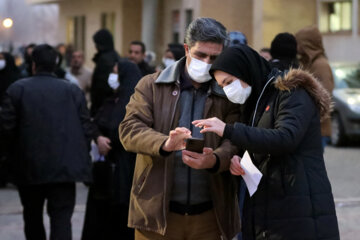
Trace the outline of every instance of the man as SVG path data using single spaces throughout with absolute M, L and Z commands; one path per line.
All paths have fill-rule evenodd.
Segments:
M 208 72 L 213 61 L 222 51 L 226 37 L 226 29 L 222 24 L 210 18 L 198 18 L 191 23 L 187 29 L 184 47 L 187 55 L 161 72 L 144 77 L 135 88 L 135 92 L 127 106 L 127 113 L 119 128 L 119 135 L 124 148 L 129 151 L 138 153 L 134 174 L 133 185 L 131 192 L 128 226 L 135 228 L 135 239 L 180 239 L 198 240 L 205 239 L 231 239 L 239 230 L 239 213 L 235 191 L 236 187 L 228 171 L 230 159 L 238 151 L 229 142 L 213 135 L 202 135 L 199 129 L 192 125 L 192 120 L 216 116 L 227 122 L 237 121 L 239 117 L 238 108 L 227 100 L 225 94 L 211 77 Z M 190 137 L 203 138 L 206 145 L 201 154 L 185 150 L 181 151 L 184 147 L 184 141 Z
M 84 64 L 84 55 L 82 51 L 74 51 L 72 55 L 70 66 L 70 72 L 78 81 L 78 85 L 84 92 L 89 106 L 90 100 L 90 94 L 91 80 L 92 74 L 91 70 L 85 67 Z
M 94 137 L 95 131 L 91 122 L 83 94 L 78 87 L 62 79 L 57 78 L 53 73 L 56 67 L 57 52 L 50 45 L 44 44 L 34 48 L 32 55 L 34 76 L 17 81 L 8 88 L 2 107 L 0 118 L 1 139 L 5 139 L 12 144 L 13 164 L 15 172 L 15 179 L 23 208 L 23 213 L 26 239 L 46 240 L 46 235 L 43 223 L 43 211 L 45 200 L 47 200 L 47 209 L 50 220 L 50 239 L 71 240 L 71 218 L 75 203 L 75 182 L 87 182 L 91 180 L 91 161 L 89 155 L 89 140 Z
M 94 34 L 93 38 L 97 51 L 98 51 L 94 57 L 93 60 L 95 64 L 95 68 L 93 73 L 91 87 L 90 91 L 91 95 L 91 116 L 94 117 L 106 98 L 113 95 L 113 90 L 109 86 L 107 81 L 110 73 L 112 72 L 115 65 L 119 60 L 119 54 L 115 51 L 114 47 L 113 36 L 109 31 L 105 29 L 101 29 Z
M 322 41 L 322 36 L 319 30 L 316 26 L 310 26 L 302 29 L 297 32 L 295 36 L 297 43 L 297 50 L 300 57 L 300 63 L 304 69 L 308 71 L 314 75 L 328 92 L 331 96 L 334 88 L 334 80 L 331 68 L 325 54 L 325 52 Z M 331 119 L 330 117 L 322 121 L 321 125 L 321 129 L 323 149 L 330 142 L 331 130 Z
M 151 67 L 144 61 L 145 57 L 146 48 L 144 43 L 140 41 L 132 41 L 130 44 L 129 55 L 129 59 L 138 65 L 139 68 L 143 76 L 154 73 L 156 71 Z

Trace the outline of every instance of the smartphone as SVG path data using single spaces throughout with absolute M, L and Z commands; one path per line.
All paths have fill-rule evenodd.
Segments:
M 203 153 L 204 143 L 204 139 L 196 138 L 190 138 L 186 139 L 186 150 L 199 153 Z

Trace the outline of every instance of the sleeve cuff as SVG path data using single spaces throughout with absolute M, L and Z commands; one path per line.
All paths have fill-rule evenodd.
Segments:
M 219 170 L 220 166 L 220 160 L 218 156 L 214 153 L 215 157 L 216 157 L 216 161 L 215 165 L 211 168 L 205 169 L 211 173 L 215 173 Z
M 226 124 L 224 131 L 223 138 L 226 139 L 231 139 L 233 130 L 234 130 L 234 126 L 230 124 Z

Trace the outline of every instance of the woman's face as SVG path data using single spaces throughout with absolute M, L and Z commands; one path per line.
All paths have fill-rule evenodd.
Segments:
M 228 73 L 224 72 L 220 70 L 216 70 L 214 73 L 214 76 L 219 86 L 223 87 L 222 88 L 232 83 L 233 81 L 238 80 L 240 81 L 241 85 L 243 88 L 247 88 L 249 85 L 245 82 L 243 80 L 239 79 L 232 75 Z

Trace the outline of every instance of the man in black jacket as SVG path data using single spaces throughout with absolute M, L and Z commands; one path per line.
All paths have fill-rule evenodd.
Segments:
M 51 46 L 44 44 L 36 47 L 33 52 L 33 70 L 36 74 L 32 77 L 20 80 L 14 83 L 8 88 L 2 107 L 0 118 L 1 123 L 0 128 L 1 138 L 11 142 L 13 158 L 12 165 L 16 167 L 15 178 L 23 208 L 23 213 L 26 239 L 46 240 L 46 235 L 43 223 L 43 209 L 45 200 L 47 200 L 47 209 L 51 225 L 50 239 L 71 239 L 71 218 L 75 203 L 75 182 L 86 182 L 91 180 L 91 161 L 89 155 L 89 140 L 95 136 L 95 130 L 93 124 L 90 120 L 85 98 L 81 90 L 76 86 L 62 79 L 56 78 L 53 72 L 56 66 L 57 53 Z

